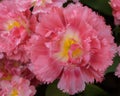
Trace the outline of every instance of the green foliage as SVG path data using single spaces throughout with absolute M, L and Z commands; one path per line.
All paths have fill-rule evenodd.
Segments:
M 112 10 L 109 4 L 109 0 L 80 0 L 80 2 L 90 7 L 95 10 L 97 10 L 97 11 L 106 15 L 107 15 L 111 16 L 112 14 Z
M 113 61 L 114 61 L 112 66 L 111 66 L 107 69 L 106 74 L 111 72 L 115 72 L 116 68 L 118 64 L 119 62 L 120 64 L 120 57 L 118 55 L 114 57 Z
M 115 36 L 115 40 L 118 45 L 120 45 L 120 26 L 116 26 L 113 31 Z
M 86 87 L 85 91 L 82 93 L 78 94 L 78 96 L 109 96 L 109 94 L 99 87 L 93 84 L 88 84 Z
M 57 82 L 55 80 L 55 82 L 49 85 L 48 86 L 46 90 L 46 95 L 44 96 L 70 96 L 68 94 L 64 93 L 60 90 L 57 88 Z

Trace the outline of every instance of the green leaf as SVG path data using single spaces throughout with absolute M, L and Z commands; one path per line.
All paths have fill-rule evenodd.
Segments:
M 57 88 L 57 82 L 55 82 L 49 85 L 48 86 L 46 90 L 46 95 L 44 96 L 70 96 L 68 94 L 64 93 L 60 90 Z
M 115 35 L 115 40 L 119 46 L 120 44 L 120 26 L 116 26 L 113 31 Z
M 94 9 L 95 10 L 99 11 L 99 12 L 104 14 L 107 15 L 112 16 L 112 10 L 109 3 L 110 0 L 80 0 L 80 2 Z
M 110 66 L 106 71 L 106 75 L 108 73 L 115 72 L 116 68 L 120 62 L 120 57 L 118 55 L 114 57 L 113 61 L 114 61 L 112 66 Z
M 102 89 L 96 85 L 92 84 L 88 84 L 86 87 L 85 91 L 81 94 L 81 93 L 77 95 L 80 96 L 109 96 L 109 94 Z

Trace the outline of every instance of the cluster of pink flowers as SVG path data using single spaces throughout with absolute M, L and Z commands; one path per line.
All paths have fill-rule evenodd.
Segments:
M 75 93 L 83 91 L 85 88 L 85 84 L 88 83 L 101 82 L 104 77 L 104 73 L 109 66 L 114 62 L 112 60 L 116 51 L 116 45 L 114 42 L 114 38 L 111 33 L 111 27 L 108 25 L 106 25 L 103 17 L 98 15 L 89 8 L 79 3 L 75 0 L 76 4 L 69 4 L 66 8 L 61 7 L 66 0 L 4 0 L 0 2 L 0 96 L 34 96 L 36 92 L 35 87 L 40 83 L 46 83 L 48 84 L 52 82 L 57 79 L 59 80 L 58 84 L 58 88 L 64 92 L 71 94 L 75 94 Z

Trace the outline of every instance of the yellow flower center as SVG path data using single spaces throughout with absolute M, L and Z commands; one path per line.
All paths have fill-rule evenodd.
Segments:
M 47 3 L 51 3 L 53 1 L 49 0 L 41 0 L 41 5 L 43 6 Z
M 9 31 L 16 27 L 20 27 L 20 23 L 17 21 L 10 21 L 9 23 L 8 21 L 7 28 L 8 32 Z
M 43 6 L 45 4 L 46 0 L 41 0 Z
M 61 44 L 60 52 L 59 52 L 56 54 L 55 55 L 56 57 L 64 62 L 65 62 L 70 58 L 75 58 L 79 57 L 82 53 L 82 51 L 80 47 L 79 48 L 80 42 L 79 35 L 77 33 L 73 32 L 70 30 L 68 30 L 68 33 L 67 31 L 63 38 Z M 71 48 L 72 46 L 76 48 Z M 77 44 L 77 48 L 76 46 Z
M 13 89 L 10 95 L 11 96 L 18 96 L 18 91 L 15 89 Z

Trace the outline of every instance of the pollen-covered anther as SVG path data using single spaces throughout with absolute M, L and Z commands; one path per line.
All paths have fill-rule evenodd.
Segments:
M 11 92 L 10 96 L 18 96 L 18 92 L 17 89 L 13 89 Z
M 17 21 L 16 21 L 12 20 L 14 21 L 9 21 L 7 24 L 6 29 L 9 31 L 13 29 L 13 28 L 17 28 L 20 27 L 20 23 Z
M 62 61 L 66 62 L 67 61 L 71 58 L 76 58 L 80 56 L 81 56 L 82 52 L 82 49 L 80 47 L 80 41 L 78 37 L 78 34 L 71 31 L 68 33 L 67 31 L 63 38 L 61 42 L 61 46 L 60 44 L 61 47 L 60 52 L 56 53 L 56 57 Z

